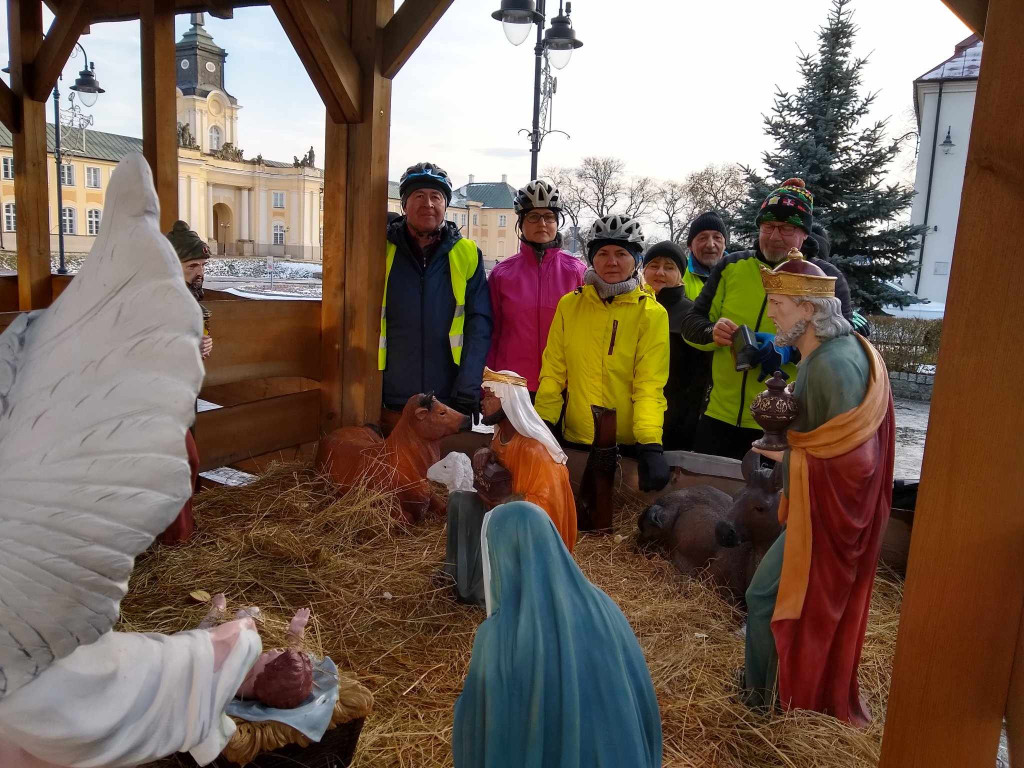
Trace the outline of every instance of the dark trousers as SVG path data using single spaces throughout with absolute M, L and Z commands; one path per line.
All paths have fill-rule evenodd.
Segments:
M 706 454 L 726 457 L 742 460 L 751 447 L 751 443 L 763 436 L 762 430 L 737 427 L 731 424 L 709 417 L 705 414 L 701 416 L 698 422 L 694 439 L 693 451 Z

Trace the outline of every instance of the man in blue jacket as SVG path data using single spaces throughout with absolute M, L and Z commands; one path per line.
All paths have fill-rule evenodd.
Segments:
M 378 363 L 383 375 L 382 427 L 387 431 L 394 425 L 411 395 L 433 392 L 443 403 L 478 418 L 483 369 L 490 342 L 492 323 L 490 301 L 481 252 L 473 241 L 463 238 L 455 224 L 445 220 L 445 211 L 451 200 L 452 185 L 446 172 L 432 163 L 419 163 L 408 168 L 399 181 L 404 215 L 394 220 L 387 229 L 386 269 Z

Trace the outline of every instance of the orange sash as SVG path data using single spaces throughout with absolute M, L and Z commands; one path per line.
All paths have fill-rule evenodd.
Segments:
M 783 495 L 779 509 L 779 522 L 787 525 L 785 545 L 778 594 L 772 621 L 799 619 L 802 613 L 810 573 L 812 545 L 811 506 L 807 456 L 822 459 L 836 458 L 854 450 L 875 435 L 887 413 L 889 400 L 889 380 L 885 364 L 878 352 L 866 339 L 857 335 L 870 360 L 870 372 L 865 398 L 859 406 L 835 417 L 816 429 L 808 432 L 789 431 L 787 435 L 790 448 L 789 465 L 789 496 Z

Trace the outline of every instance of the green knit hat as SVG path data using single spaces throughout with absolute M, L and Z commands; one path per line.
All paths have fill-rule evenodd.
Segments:
M 191 230 L 186 222 L 179 220 L 173 224 L 171 232 L 166 235 L 174 248 L 178 257 L 181 262 L 210 259 L 211 250 L 195 231 Z
M 813 196 L 807 188 L 805 182 L 799 178 L 789 178 L 780 187 L 769 194 L 762 204 L 758 215 L 755 220 L 755 225 L 759 227 L 762 222 L 778 222 L 787 223 L 799 227 L 809 234 L 813 221 Z

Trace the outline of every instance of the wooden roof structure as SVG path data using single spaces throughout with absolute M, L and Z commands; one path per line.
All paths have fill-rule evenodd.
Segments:
M 393 0 L 45 0 L 56 18 L 44 36 L 41 0 L 8 0 L 11 88 L 0 83 L 0 120 L 13 134 L 18 230 L 18 280 L 0 279 L 0 309 L 45 307 L 69 279 L 50 275 L 45 102 L 78 37 L 95 22 L 142 19 L 143 151 L 153 169 L 165 231 L 178 216 L 174 14 L 203 11 L 227 19 L 238 6 L 271 5 L 326 106 L 324 204 L 323 301 L 212 301 L 217 350 L 207 367 L 204 394 L 225 407 L 198 415 L 196 429 L 204 470 L 312 441 L 336 426 L 377 421 L 382 398 L 376 364 L 383 271 L 392 79 L 453 0 L 406 0 L 396 14 Z M 1024 123 L 1019 118 L 1024 89 L 1019 73 L 1024 70 L 1024 3 L 1019 0 L 943 0 L 985 42 L 950 284 L 881 758 L 882 768 L 972 768 L 993 764 L 1005 716 L 1015 765 L 1024 766 L 1024 505 L 1021 494 L 1024 362 L 1018 337 L 1024 322 L 1024 274 L 1014 257 L 1019 246 L 1013 223 L 1024 210 Z M 0 329 L 16 313 L 0 313 Z

